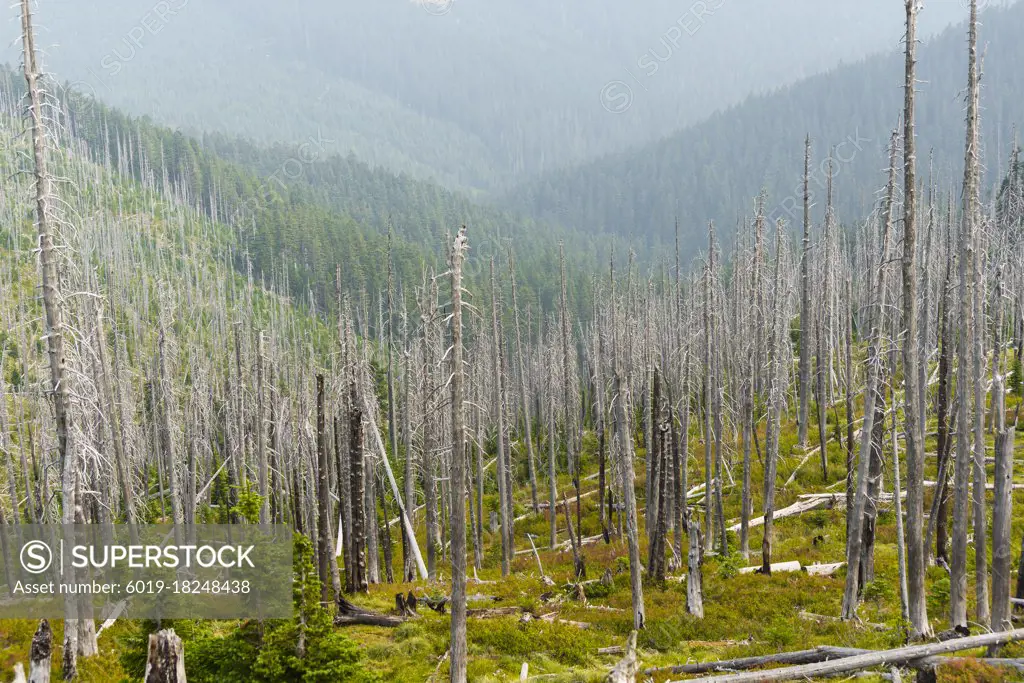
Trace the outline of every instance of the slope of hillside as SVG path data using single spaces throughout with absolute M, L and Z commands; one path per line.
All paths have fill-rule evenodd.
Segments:
M 810 187 L 817 217 L 823 211 L 829 149 L 833 147 L 838 211 L 846 219 L 859 219 L 870 210 L 877 188 L 884 184 L 885 147 L 902 108 L 902 56 L 894 53 L 839 68 L 766 95 L 754 97 L 699 124 L 640 149 L 608 157 L 581 167 L 554 173 L 519 187 L 507 196 L 504 203 L 568 225 L 608 234 L 630 235 L 654 245 L 672 240 L 674 220 L 678 219 L 690 254 L 701 248 L 708 219 L 723 225 L 728 234 L 739 219 L 752 212 L 752 200 L 763 187 L 768 190 L 773 217 L 795 222 L 802 220 L 803 137 L 809 133 L 814 147 Z M 934 181 L 944 189 L 961 177 L 963 160 L 963 92 L 966 81 L 965 29 L 959 26 L 923 43 L 919 51 L 918 144 L 922 173 L 929 173 L 929 151 L 934 154 Z M 982 118 L 983 156 L 988 171 L 998 178 L 1006 165 L 1012 141 L 1007 132 L 1024 119 L 1024 73 L 1018 68 L 1024 59 L 1019 27 L 1024 26 L 1024 4 L 992 9 L 982 15 L 981 37 L 985 45 Z
M 148 117 L 133 118 L 90 98 L 65 91 L 66 130 L 98 160 L 120 159 L 117 170 L 136 181 L 176 186 L 209 217 L 231 223 L 238 229 L 236 264 L 243 273 L 251 266 L 257 275 L 286 278 L 290 294 L 329 308 L 335 305 L 335 269 L 341 267 L 343 286 L 376 298 L 384 289 L 387 277 L 384 261 L 389 227 L 394 231 L 393 247 L 397 282 L 404 283 L 408 295 L 429 270 L 442 268 L 444 257 L 436 251 L 446 235 L 467 224 L 476 244 L 466 272 L 472 284 L 486 280 L 489 259 L 504 263 L 510 246 L 524 267 L 521 284 L 524 305 L 552 310 L 559 295 L 558 270 L 559 242 L 566 243 L 570 298 L 577 310 L 589 310 L 590 303 L 582 297 L 591 269 L 604 261 L 616 242 L 476 203 L 462 195 L 427 182 L 367 165 L 351 156 L 338 156 L 332 142 L 320 136 L 309 136 L 300 144 L 262 147 L 241 138 L 212 134 L 196 139 L 153 123 Z M 0 101 L 17 102 L 25 87 L 17 74 L 0 66 Z
M 336 142 L 338 152 L 453 186 L 488 189 L 643 142 L 701 118 L 748 95 L 896 44 L 901 7 L 887 0 L 797 1 L 768 4 L 752 0 L 692 4 L 658 0 L 632 5 L 626 13 L 616 0 L 525 1 L 463 0 L 434 3 L 432 12 L 410 0 L 319 0 L 301 3 L 175 0 L 143 6 L 129 0 L 43 0 L 38 15 L 47 32 L 39 37 L 50 68 L 64 81 L 135 114 L 150 114 L 162 123 L 195 131 L 216 130 L 271 141 L 300 141 L 319 130 Z M 633 84 L 637 96 L 628 113 L 617 117 L 602 106 L 602 88 L 619 80 Z M 952 1 L 929 7 L 923 31 L 937 30 L 964 14 L 960 4 Z M 17 22 L 0 22 L 0 47 L 16 43 Z M 0 58 L 17 59 L 13 48 Z

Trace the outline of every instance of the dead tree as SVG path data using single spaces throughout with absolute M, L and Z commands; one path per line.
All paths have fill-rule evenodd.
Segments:
M 768 361 L 769 365 L 768 390 L 769 415 L 766 436 L 766 451 L 764 477 L 764 530 L 762 542 L 762 573 L 771 575 L 771 549 L 773 538 L 773 522 L 776 472 L 779 447 L 779 436 L 784 389 L 781 385 L 781 372 L 782 338 L 784 326 L 784 302 L 785 294 L 782 283 L 782 239 L 783 227 L 780 219 L 776 227 L 776 251 L 772 291 L 773 311 L 768 341 Z
M 879 384 L 883 314 L 885 303 L 885 271 L 893 220 L 896 174 L 897 131 L 891 135 L 889 175 L 882 221 L 883 232 L 878 267 L 872 270 L 871 330 L 869 338 L 867 383 L 864 396 L 864 421 L 862 426 L 853 510 L 850 516 L 846 551 L 848 568 L 857 567 L 861 557 L 863 532 L 863 521 L 868 495 L 870 456 L 875 415 L 875 402 Z M 847 620 L 855 618 L 860 588 L 859 572 L 850 570 L 847 574 L 842 606 L 842 617 Z
M 809 409 L 810 365 L 811 335 L 810 270 L 811 242 L 810 237 L 810 193 L 809 188 L 811 143 L 809 133 L 805 141 L 803 192 L 803 231 L 800 263 L 801 293 L 800 326 L 799 371 L 798 442 L 801 447 L 807 448 Z
M 451 253 L 451 290 L 452 300 L 451 325 L 452 448 L 451 471 L 451 536 L 452 592 L 450 638 L 450 682 L 455 683 L 465 683 L 467 679 L 466 590 L 465 432 L 462 309 L 462 270 L 467 244 L 466 230 L 464 225 L 456 236 Z
M 145 673 L 145 683 L 186 683 L 186 678 L 184 662 L 184 650 L 181 638 L 176 635 L 173 629 L 165 629 L 149 636 L 148 654 Z
M 704 615 L 702 584 L 702 573 L 703 551 L 700 539 L 700 528 L 696 521 L 691 519 L 689 526 L 689 543 L 686 609 L 688 613 L 702 619 Z
M 47 619 L 41 619 L 31 642 L 29 665 L 29 683 L 50 683 L 51 676 L 52 644 L 53 634 Z
M 978 186 L 979 178 L 978 124 L 979 86 L 977 59 L 977 1 L 971 0 L 971 13 L 969 31 L 967 129 L 963 189 L 963 204 L 959 264 L 960 325 L 956 395 L 958 428 L 954 488 L 953 528 L 951 557 L 950 618 L 952 628 L 967 628 L 967 545 L 970 465 L 971 457 L 969 440 L 972 409 L 970 395 L 974 374 L 971 369 L 974 346 L 971 339 L 975 332 L 974 307 L 971 296 L 973 287 L 973 271 L 976 267 L 975 241 L 978 228 L 979 212 Z
M 316 400 L 317 480 L 318 520 L 317 524 L 318 534 L 317 540 L 318 570 L 321 586 L 321 604 L 326 607 L 330 602 L 331 587 L 335 586 L 336 598 L 340 585 L 337 563 L 334 557 L 334 537 L 332 531 L 329 466 L 327 450 L 326 417 L 324 386 L 324 375 L 316 374 Z
M 531 501 L 534 514 L 539 514 L 539 505 L 535 457 L 533 447 L 531 417 L 529 406 L 529 395 L 527 377 L 527 362 L 523 347 L 520 323 L 520 315 L 518 303 L 514 259 L 512 250 L 509 246 L 508 257 L 508 263 L 511 285 L 511 290 L 515 327 L 516 347 L 518 359 L 517 368 L 520 381 L 520 392 L 521 406 L 528 465 L 531 493 Z
M 61 471 L 62 490 L 66 493 L 76 491 L 79 469 L 73 437 L 69 387 L 65 380 L 64 313 L 54 240 L 56 199 L 47 162 L 48 136 L 43 109 L 43 90 L 35 46 L 30 0 L 21 0 L 21 11 L 23 54 L 23 68 L 29 100 L 29 113 L 33 155 L 36 214 L 47 354 L 49 361 L 50 387 L 49 396 L 53 404 Z M 65 680 L 72 680 L 77 674 L 78 626 L 77 598 L 69 594 L 65 599 L 65 634 L 63 668 Z M 64 497 L 61 522 L 68 525 L 75 522 L 75 496 Z M 74 583 L 74 568 L 69 566 L 64 576 L 65 582 Z
M 561 342 L 563 373 L 563 401 L 565 442 L 568 469 L 576 492 L 577 545 L 581 544 L 580 481 L 578 463 L 575 452 L 576 429 L 574 410 L 576 392 L 572 377 L 573 364 L 568 350 L 571 339 L 570 313 L 568 309 L 568 303 L 564 248 L 564 244 L 560 243 L 560 300 Z M 578 577 L 585 577 L 585 566 L 583 556 L 579 555 L 576 571 Z
M 365 499 L 363 437 L 363 411 L 356 384 L 353 380 L 350 385 L 349 446 L 349 471 L 350 475 L 349 492 L 351 503 L 351 566 L 346 565 L 347 592 L 368 592 L 368 579 L 366 571 L 366 554 Z
M 994 303 L 995 313 L 992 366 L 992 406 L 997 434 L 995 445 L 994 497 L 992 531 L 992 624 L 996 630 L 1008 630 L 1012 628 L 1010 604 L 1011 556 L 1011 529 L 1012 519 L 1015 424 L 1008 427 L 1006 423 L 1005 370 L 1003 363 L 1002 336 L 1003 319 L 1002 264 L 996 270 Z
M 924 459 L 924 428 L 920 420 L 921 395 L 924 388 L 920 384 L 918 349 L 918 285 L 916 207 L 915 80 L 916 27 L 919 0 L 905 0 L 906 14 L 906 71 L 904 117 L 904 181 L 903 252 L 901 262 L 903 292 L 903 328 L 902 332 L 904 393 L 904 428 L 906 443 L 907 477 L 907 563 L 909 612 L 914 637 L 924 638 L 931 635 L 931 628 L 928 622 L 924 581 L 925 570 L 923 541 Z
M 492 339 L 491 355 L 495 374 L 495 395 L 494 399 L 496 430 L 496 461 L 501 527 L 501 561 L 502 577 L 508 577 L 510 570 L 510 563 L 514 556 L 512 545 L 512 520 L 509 513 L 511 492 L 508 485 L 509 481 L 508 469 L 509 465 L 508 450 L 506 449 L 505 428 L 504 357 L 502 351 L 502 334 L 498 310 L 497 281 L 495 275 L 493 258 L 490 263 L 491 285 Z

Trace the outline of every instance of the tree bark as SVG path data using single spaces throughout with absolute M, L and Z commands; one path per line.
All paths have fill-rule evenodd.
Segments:
M 462 267 L 467 245 L 466 229 L 463 225 L 455 239 L 451 253 L 451 290 L 452 298 L 451 337 L 452 341 L 451 362 L 452 409 L 451 510 L 450 515 L 451 525 L 452 591 L 450 633 L 450 683 L 466 683 L 467 677 L 466 590 L 465 461 L 465 444 L 463 344 L 462 315 Z
M 167 629 L 154 634 L 150 634 L 145 675 L 145 683 L 186 683 L 186 678 L 184 660 L 184 650 L 181 638 L 176 635 L 173 629 Z

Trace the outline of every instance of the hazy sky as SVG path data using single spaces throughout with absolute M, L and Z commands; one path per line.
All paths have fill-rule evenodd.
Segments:
M 320 129 L 338 141 L 337 150 L 454 185 L 486 189 L 650 140 L 696 121 L 755 92 L 764 91 L 875 52 L 901 49 L 903 0 L 561 0 L 291 0 L 39 0 L 37 45 L 45 51 L 45 65 L 60 78 L 107 102 L 192 131 L 219 130 L 267 140 L 300 140 Z M 967 0 L 927 0 L 919 21 L 923 38 L 967 17 Z M 17 60 L 17 15 L 14 7 L 0 25 L 0 40 L 9 62 Z

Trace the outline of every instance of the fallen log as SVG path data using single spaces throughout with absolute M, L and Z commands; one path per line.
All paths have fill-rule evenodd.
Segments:
M 338 595 L 338 611 L 335 615 L 333 622 L 335 626 L 354 625 L 366 625 L 388 627 L 396 627 L 404 623 L 406 617 L 381 614 L 360 608 Z
M 521 607 L 515 606 L 513 607 L 483 608 L 467 609 L 467 617 L 478 618 L 494 618 L 514 615 L 528 611 Z
M 993 645 L 1000 645 L 1024 639 L 1024 628 L 1007 631 L 990 633 L 938 642 L 865 653 L 823 662 L 805 664 L 766 671 L 752 671 L 714 676 L 702 679 L 702 683 L 744 683 L 750 681 L 768 682 L 801 680 L 847 673 L 882 666 L 903 666 L 938 655 Z
M 624 656 L 605 678 L 606 683 L 635 683 L 637 673 L 639 666 L 636 649 L 637 639 L 637 631 L 633 630 L 628 637 Z
M 799 561 L 788 561 L 786 562 L 772 563 L 770 568 L 772 573 L 781 572 L 796 572 L 800 571 L 804 568 Z M 760 565 L 739 568 L 739 574 L 745 574 L 760 573 L 762 566 Z
M 831 509 L 839 505 L 845 505 L 845 497 L 838 494 L 811 494 L 802 496 L 793 504 L 777 511 L 773 514 L 773 520 L 777 520 L 820 508 Z M 749 528 L 764 525 L 764 515 L 749 521 Z M 728 531 L 739 531 L 742 523 L 736 523 L 728 527 Z
M 870 651 L 856 648 L 845 648 L 826 646 L 820 646 L 815 648 L 791 652 L 745 657 L 726 660 L 685 664 L 666 667 L 649 668 L 642 671 L 646 676 L 660 673 L 683 674 L 701 674 L 722 671 L 739 671 L 753 669 L 775 664 L 803 664 L 821 662 L 865 653 Z
M 838 562 L 836 563 L 830 563 L 809 565 L 805 565 L 803 568 L 809 575 L 818 576 L 831 576 L 840 568 L 845 565 L 845 562 Z
M 558 623 L 573 626 L 577 628 L 586 630 L 592 628 L 590 623 L 562 619 L 557 617 L 557 612 L 551 612 L 537 617 L 540 621 L 545 621 L 549 623 Z M 528 611 L 524 616 L 524 621 L 529 621 L 533 616 Z

